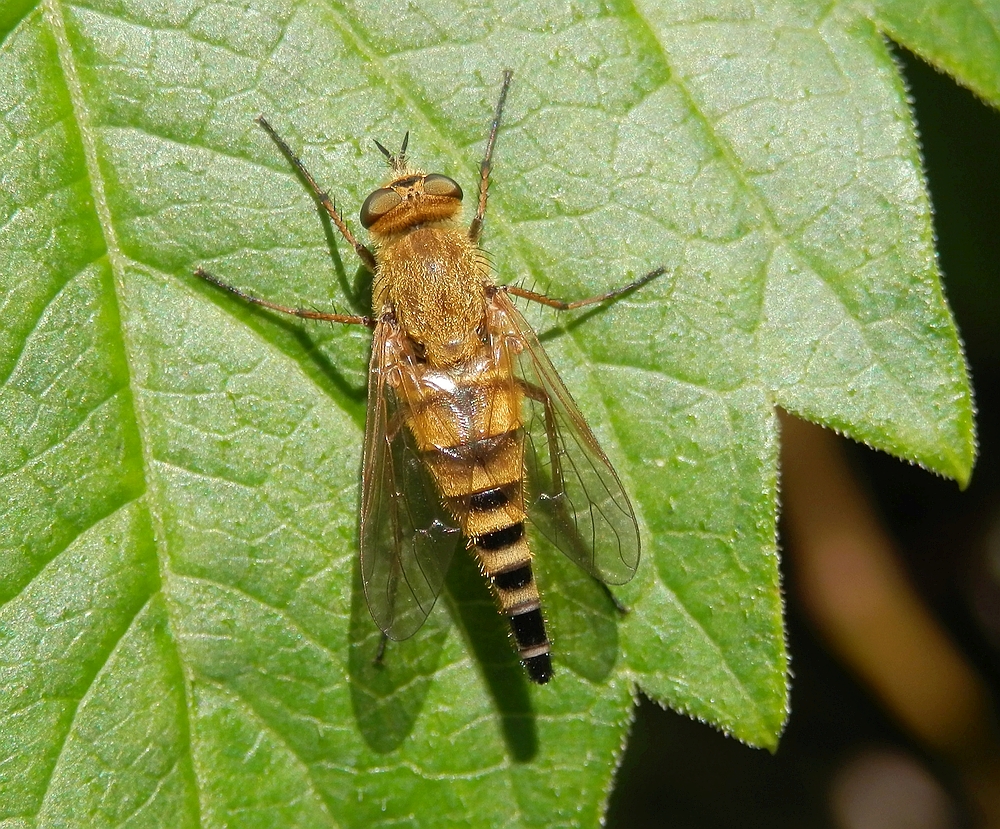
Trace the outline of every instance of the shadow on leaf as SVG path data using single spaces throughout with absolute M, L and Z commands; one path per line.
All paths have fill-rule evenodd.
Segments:
M 603 682 L 612 671 L 617 660 L 619 648 L 617 624 L 621 614 L 604 586 L 554 549 L 542 538 L 533 539 L 533 547 L 541 552 L 535 559 L 540 589 L 553 643 L 553 653 L 557 663 L 566 666 L 580 676 L 592 682 Z M 559 681 L 557 672 L 553 682 Z
M 469 645 L 501 719 L 501 730 L 509 753 L 515 762 L 530 762 L 538 753 L 538 733 L 529 691 L 529 681 L 509 642 L 505 620 L 497 612 L 495 603 L 483 578 L 468 554 L 456 554 L 445 583 L 452 613 Z
M 377 660 L 382 642 L 382 636 L 367 607 L 360 571 L 360 560 L 356 559 L 354 568 L 348 662 L 352 705 L 359 730 L 370 747 L 380 753 L 390 752 L 397 748 L 412 730 L 434 678 L 450 626 L 445 615 L 432 612 L 425 624 L 416 635 L 402 642 L 388 641 L 381 659 Z

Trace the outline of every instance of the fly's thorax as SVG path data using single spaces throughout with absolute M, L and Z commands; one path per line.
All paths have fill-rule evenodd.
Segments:
M 373 307 L 380 310 L 390 306 L 402 333 L 423 347 L 425 358 L 433 366 L 451 366 L 470 359 L 481 345 L 480 335 L 486 316 L 486 287 L 490 281 L 489 270 L 481 251 L 469 239 L 465 230 L 448 224 L 435 224 L 416 228 L 381 242 L 376 251 L 377 271 L 373 288 Z

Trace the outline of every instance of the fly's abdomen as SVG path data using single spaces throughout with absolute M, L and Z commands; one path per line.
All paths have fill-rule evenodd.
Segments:
M 502 378 L 480 377 L 474 388 L 453 390 L 449 395 L 427 396 L 411 410 L 408 424 L 417 439 L 425 461 L 450 512 L 455 516 L 497 598 L 500 613 L 508 618 L 520 658 L 533 682 L 543 684 L 552 677 L 550 650 L 525 531 L 524 492 L 524 435 L 520 420 L 520 392 Z
M 497 530 L 471 537 L 472 544 L 484 572 L 490 579 L 499 603 L 501 614 L 508 618 L 519 656 L 532 680 L 540 684 L 546 683 L 552 675 L 550 644 L 547 637 L 538 589 L 533 575 L 530 552 L 525 535 L 525 528 L 523 519 Z M 496 490 L 473 495 L 469 501 L 473 503 L 481 496 L 492 498 Z

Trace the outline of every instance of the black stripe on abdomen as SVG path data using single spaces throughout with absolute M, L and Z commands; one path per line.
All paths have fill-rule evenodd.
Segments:
M 507 491 L 507 487 L 498 487 L 473 494 L 469 496 L 469 508 L 474 511 L 479 512 L 487 512 L 501 508 L 507 505 L 511 499 Z M 519 485 L 518 481 L 515 485 Z
M 538 684 L 545 684 L 552 678 L 553 672 L 550 652 L 546 651 L 533 656 L 522 656 L 521 660 L 527 672 L 530 680 Z
M 530 648 L 548 643 L 547 639 L 544 622 L 539 606 L 525 612 L 510 616 L 510 624 L 516 640 L 521 648 Z
M 517 521 L 508 526 L 476 536 L 473 540 L 485 573 L 490 577 L 502 614 L 508 618 L 519 656 L 531 681 L 541 685 L 547 683 L 553 675 L 549 644 L 531 564 L 531 555 L 526 542 L 524 521 Z M 503 494 L 504 486 L 471 495 L 470 500 L 478 497 L 483 505 L 494 501 Z
M 510 546 L 522 538 L 524 533 L 524 522 L 518 522 L 509 526 L 477 537 L 474 541 L 475 545 L 485 550 L 490 551 L 498 550 L 504 547 Z
M 529 584 L 533 581 L 533 574 L 530 564 L 526 564 L 515 569 L 494 575 L 494 583 L 499 590 L 504 590 L 508 591 L 523 587 Z
M 517 643 L 520 658 L 531 680 L 538 684 L 546 684 L 553 674 L 550 653 L 550 646 L 547 636 L 541 608 L 537 606 L 529 610 L 509 616 L 509 620 L 512 632 Z

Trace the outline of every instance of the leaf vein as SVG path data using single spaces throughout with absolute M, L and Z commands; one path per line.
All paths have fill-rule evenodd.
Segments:
M 57 770 L 65 752 L 80 710 L 88 701 L 104 671 L 111 661 L 133 626 L 135 622 L 150 604 L 157 592 L 153 591 L 135 611 L 112 642 L 104 657 L 96 667 L 83 692 L 72 707 L 69 721 L 62 736 L 59 747 L 42 788 L 42 795 L 36 817 L 40 815 L 50 794 Z

